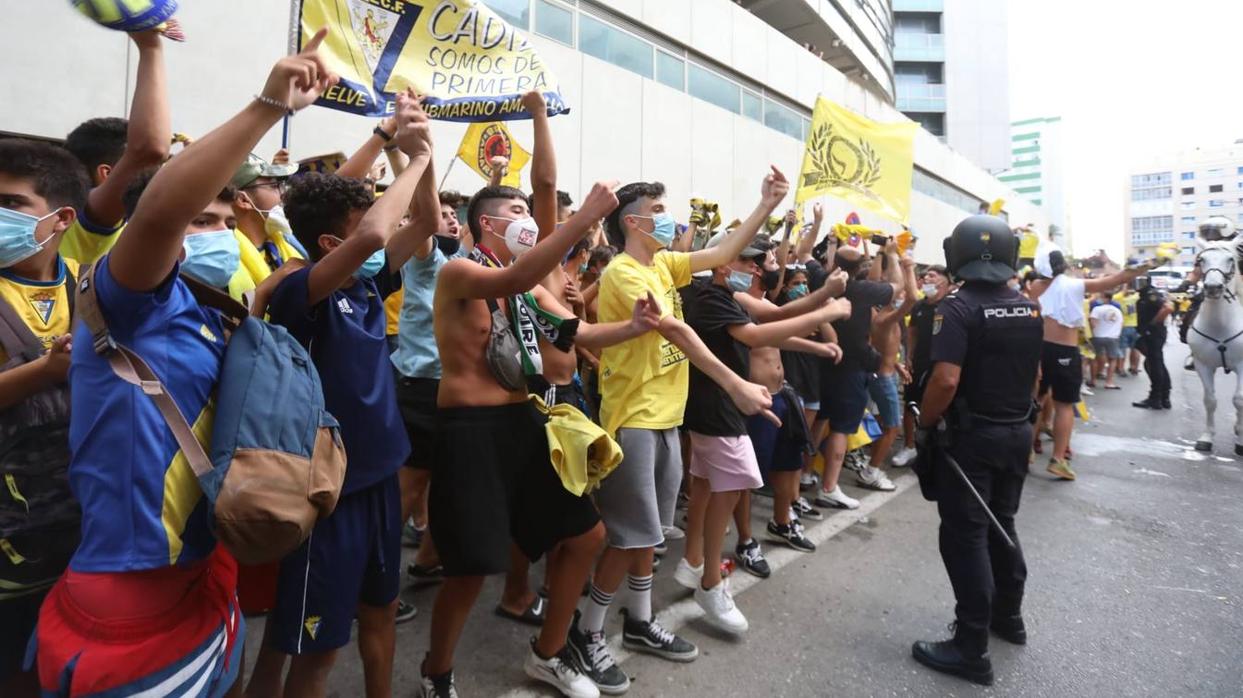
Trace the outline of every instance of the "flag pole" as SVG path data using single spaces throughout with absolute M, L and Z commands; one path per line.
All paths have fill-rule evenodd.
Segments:
M 445 173 L 442 178 L 440 182 L 438 187 L 438 191 L 442 191 L 446 180 L 459 158 L 455 156 L 447 167 Z
M 290 15 L 288 35 L 288 55 L 296 54 L 300 50 L 301 18 L 302 0 L 290 0 Z M 291 118 L 287 114 L 282 121 L 281 149 L 288 149 L 291 135 Z

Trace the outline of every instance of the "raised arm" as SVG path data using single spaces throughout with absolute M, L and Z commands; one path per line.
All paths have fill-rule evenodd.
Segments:
M 735 293 L 734 297 L 756 322 L 764 323 L 796 317 L 815 310 L 834 298 L 841 295 L 845 288 L 848 276 L 844 271 L 836 270 L 831 274 L 825 284 L 812 293 L 790 302 L 780 307 L 766 299 L 757 299 L 745 293 Z
M 813 250 L 817 242 L 823 223 L 823 207 L 821 203 L 817 202 L 812 205 L 813 218 L 810 230 L 803 234 L 800 238 L 796 253 L 798 261 L 804 264 L 812 259 Z
M 163 163 L 168 156 L 172 141 L 171 111 L 169 106 L 166 68 L 164 59 L 162 35 L 155 29 L 129 35 L 138 49 L 139 56 L 133 100 L 130 111 L 124 152 L 105 180 L 90 192 L 85 209 L 86 219 L 98 225 L 110 226 L 122 220 L 126 213 L 123 201 L 125 190 L 144 171 Z
M 396 135 L 396 116 L 385 118 L 363 144 L 336 172 L 337 176 L 356 179 L 362 179 L 367 177 L 386 146 Z
M 907 315 L 915 305 L 916 285 L 914 274 L 914 268 L 915 264 L 912 258 L 906 257 L 901 259 L 898 265 L 900 269 L 899 275 L 901 280 L 904 297 L 902 304 L 896 308 L 888 307 L 878 313 L 875 321 L 876 325 L 885 325 L 894 323 Z
M 425 260 L 433 251 L 435 234 L 439 227 L 440 205 L 434 167 L 434 158 L 429 156 L 422 175 L 418 182 L 410 209 L 412 218 L 386 245 L 386 255 L 391 271 L 398 271 L 413 255 Z M 402 169 L 395 173 L 399 179 L 407 168 L 406 160 L 402 160 Z M 429 154 L 434 152 L 434 147 L 430 140 L 429 131 Z
M 764 178 L 761 201 L 749 217 L 723 239 L 719 245 L 690 253 L 690 266 L 692 273 L 726 265 L 737 258 L 759 231 L 771 213 L 785 197 L 789 188 L 789 183 L 785 176 L 775 167 L 771 167 L 772 172 Z
M 322 28 L 298 55 L 281 58 L 274 66 L 259 99 L 255 99 L 233 118 L 196 142 L 163 167 L 149 183 L 125 231 L 110 254 L 109 268 L 115 280 L 123 287 L 136 292 L 151 291 L 166 279 L 180 256 L 186 228 L 220 192 L 263 135 L 290 111 L 304 109 L 339 79 L 325 65 L 317 51 L 328 30 Z
M 534 215 L 539 231 L 539 241 L 545 239 L 556 229 L 558 212 L 556 155 L 551 132 L 546 102 L 541 92 L 532 90 L 522 97 L 523 106 L 532 117 L 534 140 L 530 170 L 532 187 L 532 204 L 535 211 Z
M 1138 277 L 1146 274 L 1158 265 L 1145 263 L 1133 268 L 1120 271 L 1108 276 L 1092 279 L 1084 279 L 1085 292 L 1094 293 L 1105 291 L 1129 283 Z
M 777 346 L 783 341 L 792 337 L 803 337 L 812 333 L 820 324 L 843 319 L 849 315 L 851 307 L 850 301 L 843 299 L 836 299 L 821 308 L 797 317 L 761 324 L 730 325 L 728 331 L 733 338 L 751 347 Z
M 561 225 L 554 233 L 517 259 L 513 264 L 502 268 L 490 268 L 465 260 L 455 260 L 444 267 L 439 275 L 437 291 L 451 298 L 467 298 L 490 299 L 501 298 L 528 291 L 538 285 L 555 266 L 559 266 L 574 244 L 590 232 L 592 222 L 608 214 L 617 206 L 616 181 L 596 183 L 577 213 Z
M 357 269 L 376 251 L 387 247 L 408 207 L 431 156 L 430 129 L 427 117 L 420 107 L 418 97 L 409 92 L 398 96 L 396 142 L 411 158 L 410 165 L 388 188 L 383 196 L 376 200 L 359 222 L 357 228 L 336 248 L 326 255 L 311 269 L 308 280 L 308 305 L 313 306 L 326 298 L 336 289 L 348 281 Z M 407 259 L 411 250 L 407 244 L 404 251 Z M 390 269 L 396 268 L 390 260 Z M 410 234 L 409 225 L 405 233 Z
M 500 185 L 508 170 L 509 158 L 502 156 L 495 156 L 488 161 L 491 166 L 491 174 L 489 182 L 489 186 L 495 187 Z

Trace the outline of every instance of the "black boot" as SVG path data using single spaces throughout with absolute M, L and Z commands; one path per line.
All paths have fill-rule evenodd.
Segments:
M 959 677 L 980 685 L 992 685 L 994 680 L 991 662 L 987 649 L 988 636 L 987 630 L 969 629 L 959 623 L 955 623 L 950 626 L 954 633 L 954 639 L 934 642 L 930 641 L 918 641 L 913 644 L 912 653 L 915 660 L 934 670 Z
M 1161 400 L 1154 394 L 1150 394 L 1145 400 L 1132 403 L 1132 406 L 1137 408 L 1158 410 L 1161 409 Z
M 1021 596 L 1017 599 L 1006 598 L 999 594 L 994 600 L 990 628 L 994 634 L 1009 643 L 1019 645 L 1025 645 L 1027 641 L 1027 635 L 1024 622 L 1021 613 Z
M 1160 404 L 1161 408 L 1167 410 L 1172 409 L 1172 404 L 1170 400 L 1169 393 L 1168 391 L 1164 391 L 1160 397 Z

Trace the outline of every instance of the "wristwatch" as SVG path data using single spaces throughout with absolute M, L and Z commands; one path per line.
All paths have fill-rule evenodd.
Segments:
M 394 134 L 390 134 L 383 130 L 383 128 L 377 125 L 373 130 L 373 134 L 381 137 L 386 142 L 390 141 L 394 138 Z

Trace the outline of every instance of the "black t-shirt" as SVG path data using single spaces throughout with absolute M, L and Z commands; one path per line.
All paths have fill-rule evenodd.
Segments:
M 1136 304 L 1137 328 L 1140 333 L 1160 332 L 1165 330 L 1164 324 L 1154 325 L 1153 321 L 1164 306 L 1166 302 L 1163 292 L 1153 287 L 1149 287 L 1141 291 L 1140 297 Z
M 852 303 L 851 314 L 847 318 L 834 322 L 832 326 L 836 332 L 838 343 L 844 353 L 841 363 L 835 364 L 827 359 L 823 359 L 822 370 L 835 371 L 862 370 L 872 350 L 869 344 L 873 308 L 890 304 L 894 296 L 893 286 L 888 283 L 863 280 L 853 280 L 848 282 L 843 296 Z
M 794 389 L 797 395 L 806 401 L 812 403 L 819 402 L 820 390 L 819 358 L 806 352 L 782 350 L 780 354 L 784 370 L 785 379 Z M 778 305 L 784 305 L 790 301 L 786 295 L 782 294 L 779 298 Z M 822 341 L 818 333 L 808 337 L 813 341 Z
M 750 347 L 736 340 L 729 332 L 729 326 L 750 324 L 752 320 L 728 288 L 715 284 L 709 279 L 699 279 L 681 290 L 685 322 L 693 329 L 716 358 L 745 380 L 749 375 Z M 728 394 L 708 376 L 692 365 L 690 374 L 688 399 L 684 420 L 685 428 L 700 434 L 712 436 L 741 436 L 747 434 L 746 418 L 737 408 Z
M 958 365 L 962 370 L 957 395 L 966 399 L 968 408 L 973 414 L 998 421 L 1016 422 L 1027 418 L 1031 407 L 1031 394 L 1041 356 L 1043 328 L 1038 305 L 1004 284 L 969 282 L 937 304 L 930 360 Z
M 931 303 L 925 299 L 918 302 L 911 311 L 910 320 L 910 327 L 914 330 L 916 341 L 914 350 L 911 354 L 911 361 L 913 377 L 917 381 L 931 366 L 930 356 L 935 315 L 936 315 L 937 303 Z

